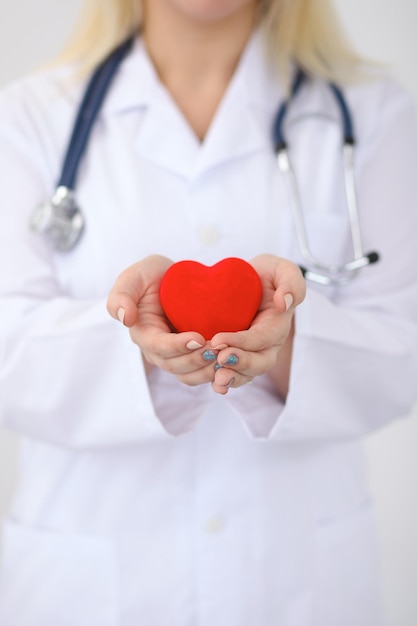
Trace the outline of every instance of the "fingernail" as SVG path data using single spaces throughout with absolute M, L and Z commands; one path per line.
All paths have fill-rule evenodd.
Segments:
M 216 363 L 214 367 L 215 371 L 217 371 L 222 368 L 224 367 L 221 364 L 217 363 Z
M 237 364 L 239 360 L 237 356 L 233 354 L 232 354 L 222 363 L 225 365 L 235 365 Z
M 117 316 L 119 320 L 123 325 L 124 322 L 125 315 L 125 311 L 123 308 L 119 308 L 117 311 Z
M 217 357 L 217 355 L 211 350 L 205 350 L 202 356 L 205 361 L 211 361 L 216 359 Z
M 215 346 L 213 344 L 213 348 L 217 350 L 222 350 L 228 347 L 228 345 L 226 344 L 222 344 Z
M 201 344 L 194 340 L 190 340 L 186 345 L 187 348 L 191 350 L 194 350 L 203 347 L 203 344 Z
M 236 378 L 232 377 L 229 382 L 229 383 L 225 386 L 229 388 L 230 387 L 231 387 L 235 380 L 235 379 Z
M 290 294 L 286 294 L 284 297 L 285 305 L 286 303 L 286 309 L 284 310 L 288 311 L 288 310 L 292 305 L 294 301 L 294 299 L 292 295 Z

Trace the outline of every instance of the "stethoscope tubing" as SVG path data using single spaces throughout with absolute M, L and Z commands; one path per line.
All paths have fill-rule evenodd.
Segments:
M 96 69 L 87 85 L 77 113 L 66 151 L 60 176 L 51 201 L 42 205 L 35 212 L 31 221 L 32 230 L 46 234 L 55 248 L 62 252 L 70 250 L 75 246 L 84 231 L 84 217 L 77 204 L 75 191 L 79 169 L 95 123 L 107 94 L 121 64 L 132 48 L 135 38 L 131 36 L 117 47 Z M 328 83 L 340 110 L 343 136 L 343 151 L 344 179 L 353 250 L 353 260 L 338 266 L 325 265 L 315 258 L 310 249 L 296 178 L 292 166 L 285 134 L 285 123 L 290 103 L 295 98 L 308 77 L 304 70 L 298 69 L 295 74 L 289 97 L 283 101 L 276 114 L 272 129 L 272 137 L 279 167 L 287 182 L 291 207 L 294 216 L 296 233 L 301 254 L 309 267 L 300 266 L 303 273 L 306 278 L 322 284 L 344 284 L 361 268 L 377 261 L 380 256 L 375 251 L 364 255 L 363 250 L 355 183 L 353 157 L 355 143 L 353 123 L 346 101 L 340 88 L 333 83 Z
M 101 63 L 94 73 L 88 85 L 78 110 L 65 157 L 59 181 L 57 187 L 64 187 L 75 191 L 77 175 L 82 158 L 86 150 L 93 127 L 108 91 L 120 65 L 131 49 L 134 39 L 130 38 L 121 45 L 106 59 Z
M 329 87 L 333 93 L 341 115 L 342 133 L 342 148 L 344 181 L 353 252 L 353 260 L 344 264 L 331 266 L 323 264 L 312 254 L 308 239 L 299 191 L 290 156 L 290 152 L 285 134 L 285 122 L 289 105 L 297 95 L 301 87 L 307 79 L 307 75 L 299 68 L 295 75 L 288 99 L 282 103 L 276 115 L 273 126 L 273 136 L 278 165 L 286 180 L 289 193 L 289 199 L 294 219 L 296 233 L 301 255 L 310 267 L 300 266 L 305 278 L 324 285 L 334 284 L 339 285 L 345 284 L 363 267 L 376 262 L 380 257 L 375 251 L 364 255 L 354 174 L 354 151 L 356 146 L 352 117 L 342 92 L 338 86 L 333 83 L 329 83 Z

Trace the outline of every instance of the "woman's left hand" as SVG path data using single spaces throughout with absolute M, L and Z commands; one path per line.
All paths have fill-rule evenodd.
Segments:
M 278 365 L 280 373 L 288 377 L 292 350 L 285 349 L 287 341 L 292 338 L 294 310 L 304 300 L 306 290 L 304 279 L 298 266 L 287 260 L 267 254 L 255 257 L 250 262 L 261 278 L 263 293 L 261 304 L 257 314 L 248 330 L 231 333 L 227 332 L 218 333 L 211 340 L 212 349 L 218 352 L 217 358 L 218 366 L 212 386 L 215 392 L 224 395 L 231 388 L 239 387 L 253 380 L 253 378 L 273 369 Z

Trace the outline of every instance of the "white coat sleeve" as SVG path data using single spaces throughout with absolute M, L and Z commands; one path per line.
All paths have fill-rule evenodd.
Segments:
M 32 118 L 33 113 L 30 103 L 22 102 L 20 84 L 19 89 L 9 88 L 0 98 L 0 165 L 1 173 L 0 220 L 0 425 L 23 435 L 63 446 L 82 448 L 127 444 L 158 438 L 168 438 L 189 428 L 199 413 L 198 400 L 189 401 L 190 390 L 184 388 L 178 412 L 161 415 L 154 403 L 139 350 L 131 341 L 127 329 L 110 317 L 106 310 L 105 298 L 75 299 L 68 296 L 56 280 L 53 255 L 41 237 L 30 232 L 28 226 L 29 218 L 35 206 L 50 196 L 52 176 L 43 148 L 44 139 Z
M 296 330 L 290 380 L 290 389 L 285 405 L 273 393 L 271 384 L 264 380 L 255 393 L 248 387 L 230 397 L 230 401 L 253 436 L 275 440 L 334 439 L 363 436 L 410 412 L 417 397 L 417 131 L 414 104 L 405 93 L 391 87 L 386 94 L 382 87 L 376 102 L 370 102 L 369 109 L 358 120 L 359 145 L 357 150 L 356 175 L 365 251 L 377 250 L 381 257 L 378 263 L 363 270 L 350 284 L 333 292 L 327 288 L 316 288 L 309 283 L 305 302 L 297 309 L 295 318 Z M 255 404 L 262 407 L 257 420 Z

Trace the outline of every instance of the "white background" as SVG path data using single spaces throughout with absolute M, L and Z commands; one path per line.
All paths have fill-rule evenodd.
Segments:
M 417 470 L 417 408 L 409 418 L 400 421 L 371 437 L 368 442 L 371 485 L 376 502 L 382 546 L 382 562 L 388 619 L 388 626 L 417 626 L 417 492 L 416 484 Z M 47 60 L 57 52 L 74 22 L 81 0 L 19 0 L 15 3 L 5 0 L 0 0 L 0 86 L 33 69 Z M 413 0 L 335 0 L 351 39 L 363 54 L 386 63 L 401 82 L 409 88 L 417 99 L 417 40 L 414 33 L 417 20 L 417 3 Z M 0 429 L 0 519 L 6 510 L 16 483 L 16 467 L 17 441 L 14 436 Z

